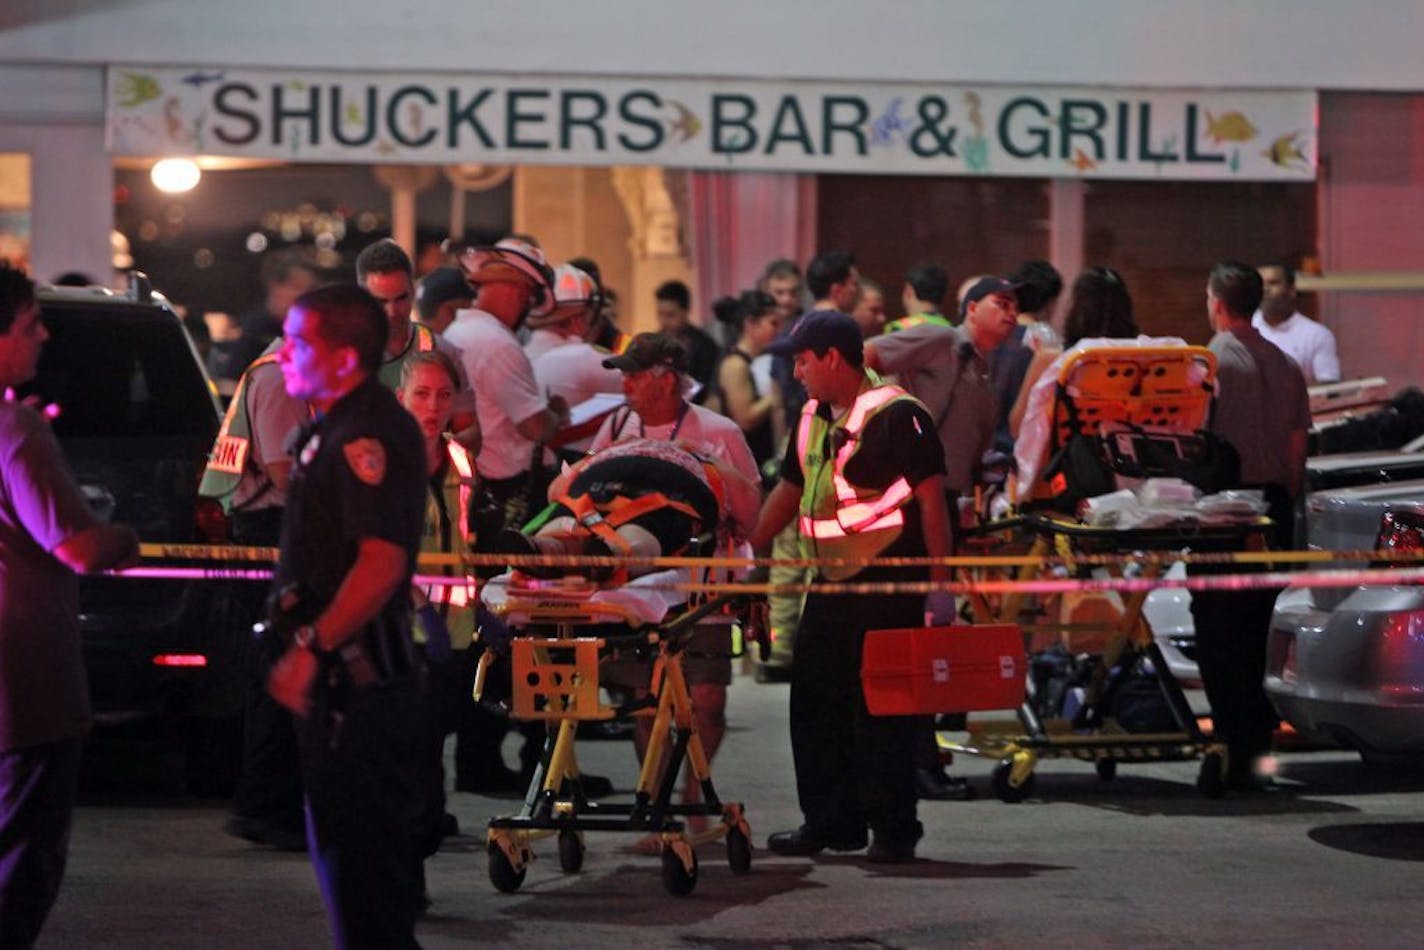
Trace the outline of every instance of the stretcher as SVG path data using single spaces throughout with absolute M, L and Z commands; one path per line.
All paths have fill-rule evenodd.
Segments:
M 1090 568 L 1074 565 L 1074 557 L 1089 554 L 1129 555 L 1101 569 L 1111 576 L 1157 577 L 1170 566 L 1169 552 L 1220 552 L 1262 547 L 1271 522 L 1255 516 L 1209 521 L 1186 517 L 1143 528 L 1092 527 L 1054 509 L 1055 503 L 1073 495 L 1061 465 L 1052 464 L 1049 457 L 1078 439 L 1105 446 L 1107 433 L 1189 435 L 1208 426 L 1215 392 L 1215 356 L 1205 348 L 1146 338 L 1133 341 L 1089 340 L 1066 352 L 1034 387 L 1015 453 L 1017 457 L 1016 512 L 967 531 L 967 553 L 1028 553 L 1032 560 L 1014 573 L 1018 580 L 1031 580 L 1055 569 L 1087 579 Z M 1103 780 L 1113 779 L 1120 761 L 1202 759 L 1197 787 L 1212 798 L 1224 792 L 1225 746 L 1202 732 L 1142 613 L 1146 590 L 1124 594 L 1119 608 L 1069 612 L 1062 601 L 1047 602 L 1019 593 L 969 596 L 966 611 L 980 624 L 1019 623 L 1033 652 L 1045 646 L 1044 635 L 1075 644 L 1087 639 L 1099 659 L 1072 716 L 1042 715 L 1032 676 L 1028 678 L 1016 722 L 971 722 L 969 741 L 961 743 L 939 735 L 940 750 L 999 759 L 990 781 L 997 797 L 1006 802 L 1019 802 L 1033 793 L 1035 764 L 1041 759 L 1063 757 L 1092 761 Z M 1109 712 L 1110 670 L 1132 667 L 1144 656 L 1170 713 L 1171 729 L 1131 733 Z M 1101 448 L 1105 465 L 1111 467 L 1111 453 Z
M 516 630 L 511 645 L 513 673 L 512 716 L 547 723 L 548 737 L 519 814 L 490 819 L 487 845 L 490 879 L 498 890 L 511 893 L 520 887 L 534 855 L 533 841 L 556 836 L 560 868 L 575 874 L 583 864 L 585 831 L 629 832 L 657 836 L 663 885 L 672 896 L 687 896 L 695 887 L 699 872 L 697 845 L 723 839 L 729 866 L 736 875 L 749 872 L 752 858 L 751 834 L 742 803 L 721 801 L 713 782 L 707 756 L 695 726 L 692 704 L 682 668 L 682 651 L 697 624 L 733 606 L 731 595 L 697 601 L 670 588 L 689 579 L 686 570 L 652 573 L 612 588 L 602 588 L 583 576 L 536 580 L 516 571 L 491 580 L 482 592 L 486 605 Z M 577 727 L 581 721 L 651 716 L 652 732 L 631 803 L 590 801 L 583 792 L 576 750 Z M 629 653 L 652 659 L 648 695 L 615 705 L 602 701 L 600 666 Z M 701 802 L 679 804 L 672 799 L 682 767 L 689 767 L 701 791 Z M 709 818 L 706 830 L 694 831 L 687 820 L 695 815 Z M 475 687 L 481 691 L 488 652 Z
M 968 742 L 957 742 L 940 733 L 938 746 L 943 751 L 998 759 L 990 785 L 1002 802 L 1020 802 L 1034 793 L 1036 763 L 1043 758 L 1069 758 L 1093 762 L 1101 779 L 1114 779 L 1119 762 L 1202 759 L 1197 784 L 1202 794 L 1217 798 L 1224 792 L 1225 746 L 1201 730 L 1178 681 L 1172 674 L 1141 610 L 1148 593 L 1145 589 L 1124 593 L 1120 613 L 1074 624 L 1043 616 L 1043 606 L 1025 594 L 971 595 L 968 605 L 976 623 L 1019 623 L 1028 638 L 1044 631 L 1070 639 L 1092 637 L 1100 656 L 1072 718 L 1042 717 L 1032 676 L 1025 679 L 1025 695 L 1015 721 L 971 722 Z M 1095 567 L 1109 576 L 1151 578 L 1164 573 L 1171 561 L 1150 554 L 1236 551 L 1262 546 L 1271 523 L 1265 519 L 1207 525 L 1197 521 L 1140 529 L 1095 528 L 1053 515 L 1032 514 L 1016 519 L 1010 530 L 1028 540 L 1028 553 L 1040 560 L 1018 568 L 1014 576 L 1022 581 L 1043 577 L 1064 562 L 1072 575 L 1088 578 L 1093 567 L 1073 565 L 1073 555 L 1138 553 L 1142 556 Z M 1128 667 L 1144 656 L 1170 713 L 1173 729 L 1160 732 L 1129 732 L 1109 712 L 1110 669 Z

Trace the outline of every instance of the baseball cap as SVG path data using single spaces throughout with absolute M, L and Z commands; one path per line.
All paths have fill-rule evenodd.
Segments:
M 680 374 L 686 374 L 688 366 L 686 349 L 677 340 L 663 333 L 644 332 L 635 336 L 623 353 L 604 359 L 601 364 L 606 368 L 629 372 L 639 372 L 659 366 L 668 366 Z
M 792 355 L 807 350 L 822 353 L 833 348 L 839 350 L 853 365 L 860 365 L 863 359 L 863 338 L 859 327 L 850 315 L 836 310 L 817 310 L 807 313 L 799 318 L 787 336 L 772 343 L 768 348 L 770 352 L 779 355 Z
M 540 249 L 525 241 L 514 238 L 506 238 L 490 246 L 467 247 L 459 252 L 458 259 L 470 282 L 477 285 L 483 281 L 515 279 L 527 283 L 534 291 L 528 316 L 538 317 L 547 314 L 555 305 L 552 291 L 553 273 Z
M 416 305 L 419 316 L 423 319 L 431 319 L 443 304 L 452 300 L 473 298 L 475 292 L 459 269 L 452 267 L 440 267 L 432 271 L 420 280 L 416 290 Z
M 995 276 L 986 276 L 977 281 L 966 293 L 960 307 L 960 316 L 962 320 L 967 313 L 968 305 L 989 296 L 1001 293 L 1011 295 L 1017 302 L 1017 294 L 1020 284 L 1016 284 L 1003 277 Z

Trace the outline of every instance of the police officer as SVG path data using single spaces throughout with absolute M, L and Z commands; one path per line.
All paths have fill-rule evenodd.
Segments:
M 292 475 L 274 587 L 276 608 L 288 629 L 298 622 L 268 681 L 273 698 L 298 716 L 298 737 L 308 812 L 308 845 L 337 946 L 412 947 L 417 900 L 410 834 L 410 774 L 418 699 L 417 666 L 411 640 L 410 584 L 422 533 L 425 495 L 424 446 L 418 425 L 376 378 L 387 330 L 379 303 L 361 288 L 332 285 L 302 295 L 288 312 L 279 359 L 288 393 L 311 404 L 317 418 L 294 441 L 297 461 Z
M 278 339 L 242 373 L 222 423 L 200 485 L 199 494 L 220 504 L 229 518 L 232 539 L 236 544 L 266 547 L 277 546 L 292 459 L 286 447 L 287 437 L 309 416 L 305 403 L 287 394 L 277 361 Z M 247 649 L 246 665 L 251 677 L 244 700 L 242 769 L 225 829 L 236 837 L 284 850 L 304 850 L 302 794 L 291 714 L 277 706 L 264 690 L 266 671 L 250 634 L 253 624 L 263 618 L 267 585 L 251 581 L 232 581 L 223 590 L 229 634 Z
M 783 461 L 781 479 L 765 501 L 751 542 L 761 551 L 796 517 L 804 556 L 827 559 L 925 555 L 944 556 L 950 551 L 943 490 L 944 456 L 932 419 L 923 405 L 898 387 L 885 384 L 863 368 L 862 335 L 852 317 L 837 311 L 814 311 L 801 318 L 792 334 L 774 346 L 793 356 L 795 373 L 809 394 Z M 791 676 L 791 738 L 803 826 L 771 835 L 767 847 L 782 855 L 814 855 L 823 850 L 852 851 L 867 846 L 867 825 L 875 833 L 866 858 L 878 862 L 910 861 L 923 830 L 916 818 L 913 717 L 870 717 L 860 683 L 861 651 L 866 630 L 920 626 L 930 605 L 937 624 L 952 614 L 952 597 L 932 595 L 930 603 L 917 595 L 850 597 L 810 593 L 801 618 Z M 905 580 L 907 571 L 824 565 L 817 569 L 818 580 Z M 930 579 L 945 582 L 949 568 L 931 568 Z

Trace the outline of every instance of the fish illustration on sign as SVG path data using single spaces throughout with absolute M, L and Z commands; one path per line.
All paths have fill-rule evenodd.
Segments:
M 213 72 L 205 73 L 198 70 L 183 77 L 181 81 L 186 84 L 199 88 L 208 83 L 222 81 L 225 77 L 225 72 Z
M 1303 132 L 1295 131 L 1278 137 L 1261 154 L 1274 164 L 1280 167 L 1289 169 L 1293 168 L 1308 169 L 1310 164 L 1303 151 L 1303 143 L 1299 140 Z
M 1207 127 L 1206 134 L 1217 144 L 1224 142 L 1246 142 L 1254 138 L 1259 132 L 1240 111 L 1228 112 L 1218 118 L 1208 109 L 1205 114 Z
M 701 119 L 682 103 L 676 100 L 668 100 L 676 113 L 676 120 L 668 120 L 668 128 L 670 133 L 675 133 L 679 135 L 678 141 L 685 142 L 696 136 L 700 132 L 702 125 Z
M 871 145 L 888 145 L 895 140 L 898 135 L 908 130 L 905 120 L 898 114 L 904 99 L 896 97 L 888 105 L 883 114 L 874 120 L 871 126 Z
M 182 112 L 182 104 L 177 96 L 167 98 L 164 104 L 163 111 L 166 128 L 169 139 L 177 144 L 188 145 L 193 143 L 194 136 L 186 119 Z
M 980 136 L 984 135 L 984 123 L 981 108 L 982 103 L 979 95 L 973 91 L 966 91 L 963 96 L 963 100 L 967 108 L 969 121 L 974 130 L 976 135 Z
M 1084 152 L 1081 148 L 1075 147 L 1073 156 L 1069 163 L 1074 169 L 1081 173 L 1093 170 L 1098 167 L 1098 162 Z
M 984 134 L 985 126 L 981 109 L 982 103 L 978 93 L 972 90 L 964 92 L 963 101 L 967 109 L 967 116 L 974 134 L 965 136 L 963 141 L 962 152 L 967 169 L 972 172 L 984 173 L 989 171 L 988 141 Z
M 115 88 L 116 100 L 121 108 L 133 108 L 162 96 L 162 89 L 155 77 L 146 73 L 122 72 Z

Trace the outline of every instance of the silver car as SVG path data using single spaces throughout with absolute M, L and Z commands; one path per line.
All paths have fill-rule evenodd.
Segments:
M 1424 452 L 1414 449 L 1343 453 L 1309 458 L 1307 462 L 1307 487 L 1313 499 L 1317 492 L 1348 486 L 1367 485 L 1378 488 L 1382 483 L 1398 483 L 1408 479 L 1424 479 Z M 1190 684 L 1200 682 L 1200 674 L 1196 663 L 1195 636 L 1190 591 L 1168 587 L 1153 590 L 1144 601 L 1143 612 L 1169 668 L 1178 681 Z M 1340 546 L 1332 542 L 1319 542 L 1315 535 L 1316 530 L 1335 530 L 1323 523 L 1317 529 L 1305 524 L 1296 534 L 1309 539 L 1315 548 L 1341 550 Z M 1178 562 L 1165 576 L 1174 579 L 1186 576 L 1185 566 Z M 1361 548 L 1371 548 L 1378 526 L 1376 517 Z
M 1367 762 L 1385 762 L 1424 753 L 1424 586 L 1364 586 L 1351 588 L 1289 589 L 1276 603 L 1268 645 L 1266 690 L 1281 716 L 1302 734 L 1358 750 Z M 1359 551 L 1384 547 L 1424 549 L 1424 480 L 1319 491 L 1309 497 L 1307 516 L 1311 546 L 1326 550 Z

